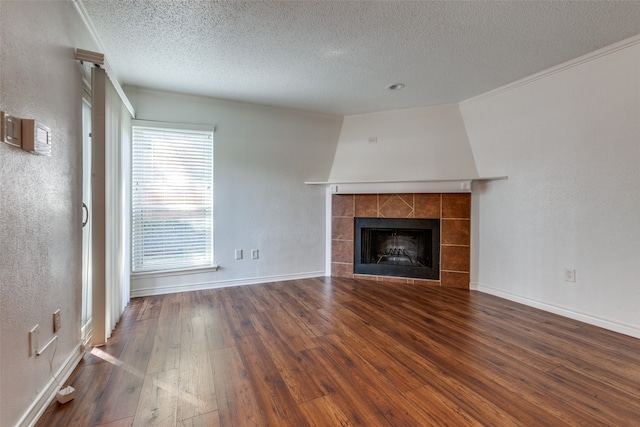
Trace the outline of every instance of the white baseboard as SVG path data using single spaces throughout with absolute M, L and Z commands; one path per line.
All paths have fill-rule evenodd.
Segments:
M 325 271 L 318 271 L 316 272 L 300 273 L 294 274 L 271 276 L 243 279 L 238 279 L 210 282 L 206 282 L 160 287 L 131 289 L 131 297 L 137 297 L 159 295 L 191 291 L 203 290 L 230 287 L 259 284 L 281 281 L 306 279 L 310 278 L 325 277 L 326 275 Z
M 35 400 L 24 414 L 17 424 L 17 426 L 34 426 L 50 404 L 55 398 L 61 384 L 66 382 L 84 355 L 84 347 L 80 344 L 78 344 L 64 362 L 55 374 L 57 381 L 52 377 L 44 388 L 39 394 Z
M 587 314 L 578 312 L 565 308 L 507 292 L 477 283 L 470 283 L 470 289 L 475 289 L 481 292 L 493 295 L 502 298 L 546 311 L 579 321 L 640 339 L 640 328 L 611 320 L 602 318 Z

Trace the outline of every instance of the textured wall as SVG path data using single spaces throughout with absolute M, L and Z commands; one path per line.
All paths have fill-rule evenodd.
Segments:
M 476 167 L 460 112 L 457 105 L 441 105 L 419 108 L 349 116 L 345 117 L 331 171 L 330 182 L 371 181 L 399 181 L 472 178 L 477 177 Z M 369 143 L 370 136 L 378 139 L 376 143 Z
M 51 378 L 49 362 L 53 358 L 53 372 L 57 371 L 73 351 L 80 339 L 81 293 L 81 213 L 82 157 L 81 134 L 81 75 L 73 50 L 76 46 L 95 50 L 76 13 L 71 2 L 11 2 L 1 1 L 0 6 L 0 109 L 18 117 L 34 118 L 52 129 L 52 157 L 35 156 L 5 144 L 0 144 L 0 308 L 0 426 L 13 426 L 26 411 Z M 52 313 L 59 307 L 61 311 L 62 324 L 54 357 L 53 345 L 41 357 L 28 357 L 28 331 L 36 324 L 40 325 L 40 345 L 52 338 Z
M 461 108 L 480 175 L 508 175 L 508 180 L 479 185 L 474 194 L 478 228 L 479 258 L 478 284 L 481 289 L 640 337 L 640 286 L 640 227 L 637 222 L 640 209 L 640 143 L 640 43 L 621 50 L 617 50 L 502 92 L 463 103 Z M 565 268 L 576 268 L 577 283 L 565 282 L 563 274 Z
M 282 278 L 291 275 L 323 275 L 325 270 L 325 188 L 318 186 L 305 185 L 304 181 L 325 181 L 328 176 L 342 121 L 341 117 L 312 114 L 242 103 L 228 102 L 208 98 L 170 94 L 127 88 L 127 92 L 135 108 L 138 119 L 218 126 L 214 138 L 214 260 L 221 268 L 216 272 L 150 277 L 133 276 L 131 285 L 132 295 L 167 292 L 182 289 L 202 288 Z M 244 260 L 234 260 L 234 249 L 244 250 Z M 254 261 L 250 258 L 251 248 L 260 250 L 260 258 Z

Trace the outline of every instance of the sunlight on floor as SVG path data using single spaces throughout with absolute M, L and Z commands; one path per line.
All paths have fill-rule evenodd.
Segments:
M 205 402 L 201 400 L 189 393 L 157 379 L 153 379 L 153 385 L 175 396 L 179 399 L 192 405 L 199 408 L 204 408 L 207 406 Z M 145 379 L 146 374 L 122 362 L 122 361 L 98 348 L 94 347 L 91 351 L 92 355 L 99 358 L 140 378 Z

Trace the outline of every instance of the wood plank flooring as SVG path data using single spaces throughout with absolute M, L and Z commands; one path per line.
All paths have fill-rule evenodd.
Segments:
M 133 299 L 107 346 L 88 352 L 67 383 L 77 388 L 77 399 L 63 406 L 52 402 L 37 426 L 323 426 L 640 426 L 640 340 L 477 292 L 424 286 L 331 278 L 321 278 Z

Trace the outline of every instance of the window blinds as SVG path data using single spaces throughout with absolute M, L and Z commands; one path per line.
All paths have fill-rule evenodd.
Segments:
M 208 132 L 157 127 L 133 126 L 132 179 L 132 272 L 142 272 L 207 267 L 213 265 L 213 132 Z

